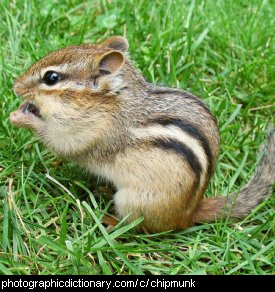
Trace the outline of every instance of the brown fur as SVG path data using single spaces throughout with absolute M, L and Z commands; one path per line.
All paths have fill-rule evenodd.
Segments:
M 200 99 L 185 91 L 158 86 L 147 82 L 133 66 L 127 55 L 128 43 L 123 37 L 112 37 L 100 45 L 89 45 L 71 46 L 49 54 L 30 67 L 15 83 L 14 91 L 39 109 L 42 119 L 30 113 L 22 113 L 22 108 L 11 114 L 11 121 L 17 125 L 33 128 L 45 144 L 58 154 L 85 167 L 90 171 L 111 181 L 117 189 L 114 200 L 119 218 L 130 214 L 129 221 L 143 215 L 144 221 L 140 226 L 151 232 L 185 228 L 195 223 L 220 217 L 225 203 L 225 197 L 203 199 L 203 195 L 208 184 L 217 159 L 220 141 L 216 121 L 210 111 Z M 274 179 L 270 174 L 274 171 L 274 165 L 269 160 L 274 153 L 274 143 L 273 138 L 268 154 L 260 166 L 261 170 L 243 190 L 236 201 L 233 217 L 243 216 L 263 198 Z M 62 74 L 62 79 L 56 85 L 48 86 L 43 78 L 46 71 L 55 71 Z M 249 195 L 249 208 L 240 207 Z M 232 200 L 230 196 L 227 209 Z
M 203 199 L 194 217 L 194 222 L 208 222 L 222 217 L 223 216 L 229 216 L 233 219 L 240 219 L 249 214 L 251 210 L 263 200 L 268 194 L 274 182 L 275 178 L 274 165 L 275 167 L 275 134 L 273 129 L 270 129 L 268 146 L 265 150 L 261 161 L 255 173 L 247 184 L 241 189 L 239 193 L 235 193 L 231 194 L 227 197 L 223 196 L 212 198 Z

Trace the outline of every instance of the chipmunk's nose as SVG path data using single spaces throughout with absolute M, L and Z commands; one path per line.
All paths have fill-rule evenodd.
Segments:
M 24 89 L 24 86 L 20 80 L 18 79 L 14 82 L 13 89 L 14 92 L 17 96 L 22 94 L 23 91 L 24 93 L 23 87 Z

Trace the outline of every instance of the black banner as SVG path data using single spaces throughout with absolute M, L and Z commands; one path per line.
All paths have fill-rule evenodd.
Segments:
M 0 276 L 0 290 L 5 291 L 18 288 L 28 290 L 35 290 L 39 289 L 40 291 L 61 288 L 71 288 L 82 289 L 86 288 L 91 289 L 100 288 L 107 290 L 118 288 L 134 289 L 135 288 L 141 289 L 148 288 L 164 289 L 175 288 L 222 288 L 240 288 L 241 282 L 247 286 L 251 286 L 259 282 L 256 276 L 201 276 L 195 275 L 185 276 L 187 275 L 179 276 L 68 276 L 38 276 Z M 265 277 L 264 281 L 266 286 L 268 281 L 272 281 L 270 277 Z

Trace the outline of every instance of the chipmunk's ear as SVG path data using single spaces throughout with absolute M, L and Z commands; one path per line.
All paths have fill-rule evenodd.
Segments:
M 102 46 L 106 47 L 119 51 L 124 52 L 128 50 L 129 44 L 128 46 L 128 42 L 124 37 L 118 36 L 113 36 L 105 41 L 102 45 Z
M 99 71 L 103 74 L 107 74 L 114 73 L 121 68 L 125 61 L 124 59 L 124 55 L 121 52 L 117 51 L 110 51 L 103 55 L 99 61 Z

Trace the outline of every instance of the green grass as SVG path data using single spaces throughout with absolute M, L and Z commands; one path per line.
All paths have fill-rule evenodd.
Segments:
M 125 35 L 130 42 L 130 54 L 135 63 L 150 81 L 188 90 L 202 97 L 218 119 L 222 142 L 219 161 L 206 196 L 225 195 L 242 187 L 253 172 L 258 160 L 257 151 L 266 138 L 266 130 L 274 112 L 274 30 L 274 2 L 257 0 L 249 1 L 228 0 L 186 1 L 182 0 L 168 1 L 122 0 L 114 1 L 46 0 L 36 1 L 2 0 L 0 4 L 0 106 L 0 274 L 217 274 L 273 274 L 274 254 L 274 213 L 271 199 L 264 201 L 243 221 L 232 223 L 225 219 L 216 223 L 199 225 L 182 231 L 148 235 L 136 233 L 133 228 L 139 221 L 127 225 L 123 223 L 108 232 L 100 222 L 104 213 L 112 210 L 112 202 L 99 195 L 104 191 L 104 185 L 72 164 L 62 161 L 43 146 L 29 130 L 12 127 L 9 121 L 9 114 L 21 103 L 12 90 L 13 80 L 29 66 L 49 51 L 73 44 L 100 42 L 113 35 Z

